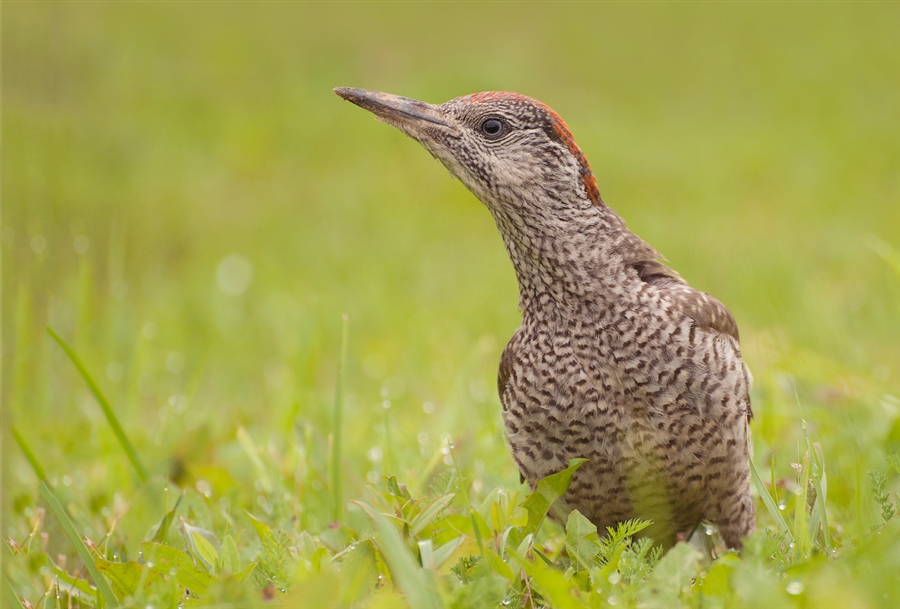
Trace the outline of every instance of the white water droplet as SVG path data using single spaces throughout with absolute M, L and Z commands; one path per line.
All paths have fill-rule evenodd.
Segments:
M 42 235 L 36 235 L 32 237 L 30 245 L 32 250 L 35 254 L 39 255 L 44 252 L 46 248 L 47 242 L 46 238 Z
M 232 254 L 222 259 L 217 268 L 216 275 L 217 284 L 224 293 L 235 296 L 239 295 L 245 292 L 251 284 L 253 276 L 253 268 L 250 262 L 246 257 L 236 254 Z
M 79 235 L 74 238 L 73 242 L 73 246 L 76 253 L 80 255 L 84 254 L 88 250 L 90 243 L 89 238 L 85 235 Z

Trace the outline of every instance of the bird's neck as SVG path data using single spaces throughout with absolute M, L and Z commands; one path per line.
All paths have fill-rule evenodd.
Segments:
M 606 206 L 566 205 L 541 205 L 539 201 L 535 204 L 490 207 L 516 272 L 520 294 L 520 308 L 525 312 L 548 308 L 561 309 L 576 307 L 587 302 L 601 306 L 621 289 L 627 278 L 619 246 L 629 235 L 634 238 L 617 214 Z

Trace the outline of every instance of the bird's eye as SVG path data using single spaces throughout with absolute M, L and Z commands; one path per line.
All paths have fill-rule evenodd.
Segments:
M 496 138 L 503 134 L 506 128 L 504 122 L 496 118 L 488 118 L 482 122 L 480 128 L 483 134 L 491 138 Z

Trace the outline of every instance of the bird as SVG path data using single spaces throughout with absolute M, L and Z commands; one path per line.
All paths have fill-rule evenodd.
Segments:
M 522 322 L 502 352 L 497 380 L 507 440 L 523 481 L 535 488 L 540 479 L 565 469 L 571 459 L 584 458 L 562 499 L 561 515 L 576 509 L 604 532 L 631 518 L 652 522 L 642 533 L 666 548 L 686 538 L 702 524 L 715 525 L 726 547 L 738 550 L 755 525 L 755 508 L 750 492 L 750 372 L 742 360 L 738 328 L 730 311 L 713 297 L 690 286 L 655 249 L 627 228 L 624 220 L 602 200 L 595 175 L 565 122 L 549 106 L 528 96 L 504 91 L 479 92 L 436 104 L 371 90 L 343 87 L 333 91 L 419 142 L 485 205 L 493 217 L 516 273 Z

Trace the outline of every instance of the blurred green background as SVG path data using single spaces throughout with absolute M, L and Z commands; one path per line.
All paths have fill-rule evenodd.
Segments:
M 603 197 L 691 283 L 729 305 L 740 326 L 745 359 L 756 377 L 754 430 L 758 461 L 785 476 L 800 453 L 802 415 L 830 461 L 834 506 L 867 529 L 863 473 L 900 445 L 900 254 L 900 40 L 898 4 L 475 4 L 3 3 L 3 428 L 16 424 L 55 480 L 63 478 L 84 505 L 100 505 L 134 482 L 114 439 L 74 368 L 43 330 L 48 324 L 75 347 L 113 403 L 141 455 L 155 474 L 226 470 L 238 485 L 253 478 L 235 444 L 239 425 L 275 451 L 299 442 L 325 442 L 335 385 L 343 313 L 349 316 L 344 474 L 350 499 L 386 471 L 415 479 L 449 434 L 458 446 L 457 458 L 479 488 L 518 483 L 504 444 L 494 377 L 501 349 L 519 323 L 515 277 L 488 212 L 416 144 L 331 93 L 335 85 L 370 88 L 436 102 L 479 90 L 508 89 L 544 100 L 564 117 L 595 170 Z M 35 495 L 35 477 L 13 443 L 3 441 L 3 506 L 7 524 Z M 310 529 L 326 522 L 310 509 Z

